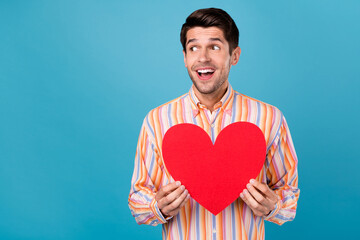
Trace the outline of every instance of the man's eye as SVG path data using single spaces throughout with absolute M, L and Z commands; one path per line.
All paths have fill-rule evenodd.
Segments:
M 191 49 L 189 50 L 193 51 L 197 51 L 199 49 L 195 46 L 189 48 Z
M 215 45 L 213 47 L 212 45 L 212 50 L 220 50 L 220 47 L 219 47 Z

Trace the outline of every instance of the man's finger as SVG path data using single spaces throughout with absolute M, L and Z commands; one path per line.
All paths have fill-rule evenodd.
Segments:
M 181 183 L 180 181 L 176 181 L 176 182 L 171 183 L 164 186 L 156 193 L 155 197 L 156 201 L 158 201 L 172 192 L 181 185 Z
M 177 214 L 179 211 L 186 203 L 190 198 L 189 192 L 188 194 L 187 192 L 185 199 L 183 199 L 183 200 L 180 205 L 181 206 L 179 206 L 174 210 L 169 213 L 169 214 L 173 216 Z
M 244 201 L 254 212 L 257 211 L 266 214 L 268 212 L 266 208 L 256 201 L 252 195 L 245 189 L 242 194 L 240 194 L 241 197 Z
M 183 207 L 190 198 L 190 194 L 188 193 L 185 198 L 181 204 L 179 208 Z
M 175 210 L 180 207 L 180 206 L 184 201 L 186 198 L 188 194 L 188 192 L 189 191 L 185 190 L 181 193 L 181 195 L 179 196 L 173 201 L 164 208 L 164 211 L 166 211 L 170 213 L 174 211 Z
M 247 206 L 249 206 L 254 213 L 255 215 L 259 216 L 263 215 L 261 213 L 256 210 L 256 209 L 252 207 L 250 202 L 248 198 L 247 197 L 244 193 L 245 191 L 244 192 L 240 194 L 240 196 L 244 202 L 245 202 Z
M 184 190 L 178 198 L 177 198 L 170 204 L 173 209 L 174 207 L 174 209 L 179 207 L 183 201 L 184 201 L 188 194 L 188 190 Z
M 183 185 L 182 185 L 176 189 L 172 192 L 166 196 L 159 200 L 163 206 L 171 204 L 179 198 L 180 198 L 184 191 L 187 191 Z
M 273 205 L 265 196 L 258 191 L 255 187 L 248 183 L 247 188 L 250 193 L 255 199 L 256 201 L 262 205 L 266 206 L 267 208 L 271 208 Z
M 277 195 L 269 188 L 267 184 L 261 183 L 260 182 L 255 180 L 256 179 L 251 179 L 250 182 L 250 184 L 254 186 L 257 189 L 264 195 L 268 198 L 272 200 L 273 201 L 277 201 Z

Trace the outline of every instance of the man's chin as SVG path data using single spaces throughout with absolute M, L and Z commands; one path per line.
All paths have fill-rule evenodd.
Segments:
M 197 91 L 200 93 L 205 95 L 214 93 L 217 90 L 212 86 L 199 86 L 199 85 L 194 83 L 194 85 Z
M 212 80 L 214 79 L 212 78 L 208 80 L 201 80 L 196 77 L 198 76 L 192 76 L 191 79 L 193 83 L 194 86 L 199 93 L 202 94 L 206 95 L 214 93 L 218 89 Z

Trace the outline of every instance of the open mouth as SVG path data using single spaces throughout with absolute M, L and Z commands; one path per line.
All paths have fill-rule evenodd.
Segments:
M 209 68 L 202 68 L 204 69 L 200 69 L 196 70 L 198 76 L 200 80 L 209 80 L 213 75 L 215 71 L 215 69 Z

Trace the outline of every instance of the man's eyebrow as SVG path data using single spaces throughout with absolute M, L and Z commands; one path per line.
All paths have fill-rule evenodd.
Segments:
M 195 39 L 189 39 L 186 44 L 186 45 L 192 42 L 194 42 L 198 41 L 198 40 L 194 38 Z
M 222 43 L 224 42 L 219 38 L 211 38 L 208 40 L 213 41 L 220 41 Z
M 219 38 L 209 38 L 209 41 L 218 41 L 222 43 L 224 42 Z M 186 44 L 187 45 L 192 42 L 196 42 L 199 40 L 194 38 L 193 39 L 189 39 Z

